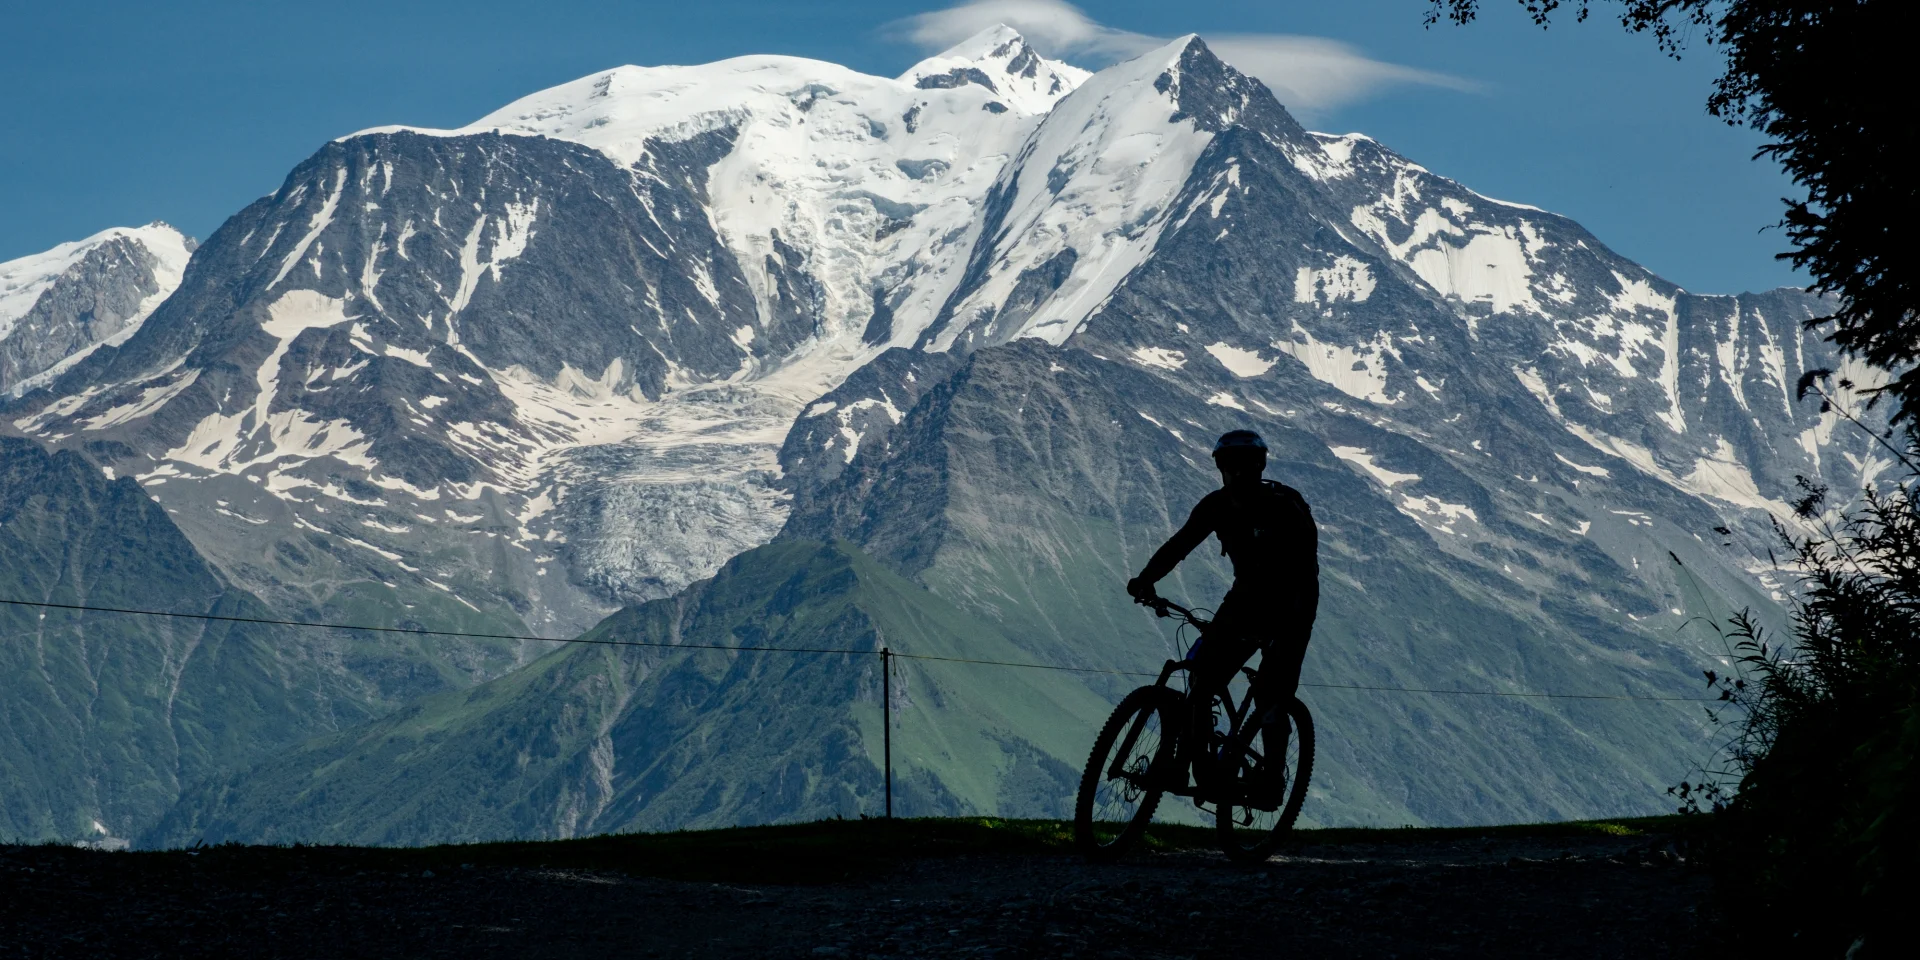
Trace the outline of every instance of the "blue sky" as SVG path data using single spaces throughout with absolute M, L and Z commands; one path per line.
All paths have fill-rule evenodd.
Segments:
M 0 142 L 0 261 L 113 226 L 162 219 L 202 238 L 330 138 L 382 123 L 456 127 L 530 92 L 618 64 L 694 63 L 754 52 L 809 56 L 888 76 L 903 71 L 943 36 L 983 17 L 1013 20 L 1042 48 L 1093 68 L 1152 38 L 1195 32 L 1250 63 L 1314 129 L 1366 132 L 1413 160 L 1490 196 L 1533 204 L 1573 217 L 1621 253 L 1696 292 L 1732 292 L 1805 282 L 1771 257 L 1786 245 L 1773 225 L 1791 185 L 1767 162 L 1750 160 L 1760 138 L 1706 117 L 1703 104 L 1720 61 L 1700 43 L 1678 64 L 1602 16 L 1541 31 L 1512 3 L 1488 0 L 1481 24 L 1423 29 L 1424 0 L 1110 2 L 1071 8 L 1057 0 L 984 0 L 957 14 L 937 15 L 947 4 L 709 0 L 699 2 L 346 0 L 307 4 L 183 0 L 162 4 L 104 0 L 86 4 L 8 4 L 0 47 L 0 91 L 9 113 Z

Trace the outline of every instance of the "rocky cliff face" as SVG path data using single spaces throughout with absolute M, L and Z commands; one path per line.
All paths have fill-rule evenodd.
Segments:
M 1834 359 L 1800 324 L 1824 306 L 1794 290 L 1716 298 L 1687 293 L 1619 256 L 1565 217 L 1476 194 L 1360 136 L 1306 132 L 1269 93 L 1190 37 L 1092 76 L 1038 57 L 1012 32 L 996 29 L 890 80 L 792 58 L 750 57 L 697 67 L 619 68 L 528 97 L 458 131 L 375 129 L 330 144 L 207 241 L 175 294 L 123 343 L 99 348 L 6 409 L 14 427 L 140 479 L 216 566 L 278 609 L 416 623 L 434 618 L 559 636 L 621 606 L 672 596 L 771 537 L 844 541 L 1004 635 L 1028 657 L 1075 665 L 1158 661 L 1167 643 L 1116 590 L 1210 483 L 1206 446 L 1223 429 L 1253 425 L 1276 441 L 1275 473 L 1309 493 L 1326 530 L 1323 619 L 1309 678 L 1348 685 L 1663 694 L 1723 650 L 1697 626 L 1744 605 L 1774 611 L 1779 583 L 1761 557 L 1796 476 L 1851 490 L 1877 482 L 1888 465 L 1868 439 L 1793 401 L 1791 383 Z M 1331 688 L 1314 695 L 1342 730 L 1319 807 L 1326 822 L 1462 822 L 1649 809 L 1705 747 L 1689 713 L 1665 706 L 1386 699 Z M 679 814 L 716 821 L 836 811 L 816 790 L 777 810 L 731 800 Z M 1198 600 L 1222 588 L 1217 561 L 1203 558 L 1179 588 Z M 657 822 L 642 793 L 595 827 Z M 926 774 L 950 785 L 979 772 L 929 759 Z M 614 741 L 611 777 L 651 749 Z M 1067 705 L 1091 689 L 1075 680 L 1041 699 Z M 556 832 L 560 821 L 533 816 L 515 829 Z M 947 791 L 983 804 L 991 788 Z
M 0 264 L 0 393 L 18 396 L 46 382 L 98 346 L 124 342 L 177 286 L 196 243 L 164 223 L 138 228 L 117 228 L 35 255 Z

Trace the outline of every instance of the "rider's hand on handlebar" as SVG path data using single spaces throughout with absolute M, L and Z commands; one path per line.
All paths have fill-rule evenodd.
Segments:
M 1151 605 L 1159 601 L 1154 584 L 1138 577 L 1129 580 L 1126 587 L 1128 594 L 1141 604 Z

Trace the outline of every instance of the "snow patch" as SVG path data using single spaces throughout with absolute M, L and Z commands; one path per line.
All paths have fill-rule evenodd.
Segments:
M 387 343 L 382 350 L 384 356 L 400 359 L 420 367 L 431 369 L 432 365 L 426 352 L 405 349 Z M 362 364 L 356 365 L 355 369 L 364 364 L 364 360 Z M 335 373 L 336 378 L 343 374 Z
M 1330 303 L 1342 299 L 1360 302 L 1366 301 L 1377 285 L 1365 262 L 1344 255 L 1335 258 L 1333 267 L 1318 270 L 1303 266 L 1297 271 L 1294 301 L 1300 303 Z
M 1257 350 L 1251 350 L 1230 346 L 1223 342 L 1217 342 L 1203 348 L 1236 377 L 1248 378 L 1261 376 L 1274 366 L 1278 359 L 1264 359 Z
M 1724 437 L 1715 437 L 1713 450 L 1696 459 L 1690 472 L 1679 480 L 1679 485 L 1690 492 L 1784 517 L 1790 514 L 1786 504 L 1766 497 L 1760 492 L 1748 468 L 1738 458 L 1737 452 Z
M 1418 474 L 1395 472 L 1375 464 L 1373 455 L 1364 448 L 1348 446 L 1336 446 L 1328 448 L 1336 457 L 1357 465 L 1384 485 L 1390 488 L 1400 483 L 1421 480 Z
M 1153 347 L 1141 347 L 1133 350 L 1130 354 L 1135 361 L 1143 365 L 1176 371 L 1185 365 L 1186 358 L 1183 352 L 1169 348 Z
M 1611 436 L 1568 420 L 1562 413 L 1539 372 L 1517 367 L 1514 372 L 1525 388 L 1542 402 L 1565 429 L 1597 450 L 1626 461 L 1640 471 L 1684 492 L 1766 512 L 1776 517 L 1791 516 L 1791 509 L 1784 502 L 1768 498 L 1760 492 L 1748 468 L 1738 457 L 1738 453 L 1724 437 L 1715 437 L 1713 448 L 1694 460 L 1688 474 L 1680 476 L 1660 464 L 1651 449 L 1621 438 Z M 1597 468 L 1582 468 L 1560 456 L 1561 461 L 1584 471 Z
M 1319 147 L 1318 151 L 1291 149 L 1286 150 L 1286 157 L 1297 169 L 1310 178 L 1324 182 L 1345 178 L 1353 175 L 1352 155 L 1355 144 L 1372 139 L 1360 134 L 1350 134 L 1339 136 L 1315 133 L 1314 137 Z
M 146 388 L 137 400 L 111 409 L 82 423 L 82 430 L 96 431 L 123 424 L 155 413 L 170 400 L 184 391 L 197 381 L 200 371 L 192 368 L 182 375 L 174 377 L 159 385 Z
M 502 266 L 523 254 L 533 233 L 533 225 L 539 213 L 539 200 L 537 196 L 531 204 L 506 203 L 503 216 L 495 222 L 496 235 L 488 265 L 495 281 L 499 283 Z
M 1495 314 L 1522 311 L 1542 312 L 1532 296 L 1531 272 L 1522 245 L 1512 234 L 1511 228 L 1504 228 L 1499 232 L 1475 232 L 1463 247 L 1442 243 L 1415 252 L 1408 262 L 1413 271 L 1443 296 L 1456 297 L 1466 302 L 1488 304 Z
M 1664 317 L 1661 345 L 1663 356 L 1658 382 L 1669 400 L 1668 410 L 1654 414 L 1674 433 L 1685 433 L 1686 424 L 1678 383 L 1680 361 L 1678 321 L 1675 297 L 1661 294 L 1644 278 L 1629 278 L 1614 270 L 1612 275 L 1620 287 L 1620 291 L 1609 296 L 1610 305 L 1615 312 L 1633 317 L 1643 310 L 1655 312 Z
M 1477 514 L 1469 506 L 1449 503 L 1433 496 L 1414 497 L 1404 495 L 1396 506 L 1400 511 L 1424 525 L 1431 525 L 1449 534 L 1460 535 L 1454 528 L 1455 524 L 1462 519 L 1478 523 Z
M 1582 473 L 1603 478 L 1610 477 L 1610 471 L 1602 467 L 1583 465 L 1575 462 L 1556 452 L 1554 457 L 1564 464 Z
M 1303 363 L 1313 377 L 1331 385 L 1352 397 L 1383 405 L 1396 403 L 1399 397 L 1389 397 L 1386 392 L 1388 377 L 1384 358 L 1393 352 L 1392 337 L 1381 330 L 1370 340 L 1351 347 L 1320 342 L 1295 321 L 1292 340 L 1274 341 L 1271 347 Z
M 321 206 L 310 220 L 307 232 L 284 259 L 274 279 L 268 285 L 268 290 L 277 286 L 299 262 L 322 232 L 329 226 L 337 210 L 348 171 L 343 166 L 336 169 L 333 186 Z M 319 268 L 316 260 L 315 269 Z
M 301 410 L 270 411 L 278 391 L 282 362 L 293 341 L 305 330 L 334 327 L 346 322 L 345 301 L 307 290 L 290 290 L 268 306 L 268 318 L 260 328 L 277 342 L 254 375 L 258 393 L 250 406 L 232 413 L 214 412 L 201 420 L 181 445 L 165 453 L 163 460 L 189 464 L 216 472 L 239 473 L 251 467 L 285 457 L 307 459 L 331 455 L 359 465 L 373 466 L 364 456 L 368 446 L 364 437 L 345 420 L 317 421 Z

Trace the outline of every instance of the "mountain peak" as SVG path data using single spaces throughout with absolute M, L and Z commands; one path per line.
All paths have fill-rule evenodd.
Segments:
M 974 84 L 985 88 L 1013 107 L 1027 113 L 1044 113 L 1059 99 L 1078 87 L 1091 73 L 1068 64 L 1043 57 L 1014 28 L 998 23 L 911 67 L 899 80 L 923 88 L 947 88 Z
M 43 252 L 0 263 L 0 394 L 21 392 L 36 387 L 104 340 L 131 333 L 177 286 L 197 242 L 161 220 L 138 227 L 112 227 L 78 241 L 65 242 Z
M 941 52 L 936 58 L 983 60 L 993 56 L 1009 56 L 1017 48 L 1027 47 L 1025 39 L 1017 30 L 1004 23 L 999 23 L 987 28 Z

